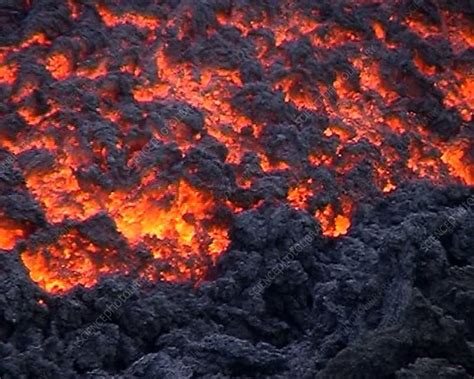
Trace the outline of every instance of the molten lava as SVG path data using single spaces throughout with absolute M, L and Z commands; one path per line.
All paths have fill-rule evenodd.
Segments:
M 0 47 L 0 90 L 7 100 L 0 113 L 7 120 L 0 125 L 0 148 L 16 157 L 19 167 L 21 179 L 4 184 L 27 191 L 46 221 L 32 229 L 0 210 L 0 250 L 18 249 L 33 281 L 48 292 L 61 293 L 80 285 L 91 287 L 105 274 L 135 274 L 153 280 L 199 280 L 229 245 L 230 214 L 258 207 L 266 199 L 288 203 L 295 208 L 313 214 L 327 237 L 347 235 L 358 200 L 367 196 L 385 196 L 406 181 L 425 178 L 441 186 L 452 182 L 474 186 L 471 124 L 474 105 L 474 74 L 465 57 L 474 47 L 474 35 L 468 19 L 449 10 L 439 11 L 440 23 L 427 20 L 416 8 L 409 14 L 391 17 L 367 19 L 365 30 L 353 26 L 350 15 L 357 7 L 380 6 L 376 1 L 355 1 L 340 19 L 330 17 L 317 5 L 303 13 L 293 1 L 283 2 L 274 13 L 255 5 L 252 12 L 236 5 L 214 12 L 202 28 L 191 22 L 194 16 L 204 17 L 199 4 L 171 8 L 171 4 L 141 8 L 88 4 L 67 0 L 69 34 L 61 36 L 36 29 L 15 44 Z M 101 246 L 81 231 L 80 226 L 105 213 L 124 246 Z M 277 177 L 286 183 L 289 192 L 268 196 L 255 193 L 266 190 L 266 179 Z M 426 53 L 431 43 L 450 48 L 442 66 Z M 59 234 L 40 243 L 29 243 L 37 234 L 59 227 Z M 371 187 L 355 186 L 354 176 Z M 253 175 L 241 175 L 249 165 Z M 0 190 L 5 179 L 0 168 Z M 140 262 L 140 251 L 148 258 Z M 71 221 L 75 227 L 61 227 Z
M 15 247 L 16 242 L 24 237 L 25 233 L 22 227 L 16 222 L 6 217 L 4 214 L 0 213 L 0 250 L 9 250 Z
M 82 285 L 86 287 L 90 287 L 94 285 L 102 274 L 108 274 L 116 272 L 122 272 L 126 267 L 116 266 L 118 261 L 113 255 L 109 248 L 101 248 L 86 239 L 73 229 L 60 236 L 58 240 L 51 242 L 46 245 L 36 246 L 24 252 L 21 257 L 23 262 L 29 271 L 31 278 L 47 291 L 52 292 L 62 292 L 70 289 L 77 285 Z

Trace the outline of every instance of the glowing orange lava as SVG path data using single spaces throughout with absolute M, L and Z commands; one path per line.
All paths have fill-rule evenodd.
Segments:
M 0 63 L 0 83 L 3 82 L 7 84 L 12 85 L 16 78 L 16 67 L 13 65 Z
M 49 57 L 46 67 L 51 73 L 54 78 L 58 80 L 61 80 L 65 78 L 69 75 L 71 70 L 71 66 L 70 61 L 66 55 L 60 53 L 56 53 Z
M 352 204 L 350 200 L 344 199 L 342 203 L 341 209 L 337 212 L 332 204 L 328 204 L 323 210 L 319 210 L 316 212 L 316 216 L 320 222 L 324 235 L 333 237 L 337 237 L 343 235 L 347 233 L 351 224 L 351 220 Z
M 75 230 L 72 230 L 60 236 L 60 238 L 46 245 L 35 246 L 22 253 L 21 258 L 26 267 L 29 271 L 31 278 L 40 286 L 48 292 L 63 292 L 69 290 L 75 286 L 82 285 L 86 287 L 90 287 L 97 283 L 98 278 L 103 274 L 111 274 L 115 272 L 123 272 L 125 267 L 121 267 L 114 253 L 109 248 L 101 248 L 88 240 Z
M 146 16 L 133 13 L 126 13 L 119 15 L 117 15 L 108 10 L 105 6 L 101 5 L 97 5 L 97 9 L 105 24 L 109 27 L 115 27 L 115 26 L 128 23 L 137 27 L 148 28 L 157 28 L 159 25 L 159 20 L 156 19 L 150 16 Z
M 123 6 L 67 0 L 67 33 L 56 36 L 56 31 L 30 30 L 10 46 L 0 47 L 0 92 L 6 100 L 0 110 L 0 147 L 18 160 L 11 186 L 28 193 L 47 224 L 30 228 L 0 212 L 0 250 L 18 249 L 32 279 L 47 292 L 63 293 L 80 285 L 91 288 L 105 274 L 131 274 L 153 280 L 204 280 L 206 271 L 230 245 L 231 214 L 257 208 L 265 202 L 284 203 L 314 216 L 326 237 L 335 238 L 348 234 L 358 201 L 367 198 L 365 184 L 378 196 L 386 196 L 407 181 L 425 178 L 435 185 L 459 184 L 474 185 L 474 167 L 470 129 L 474 107 L 474 72 L 465 60 L 474 42 L 474 34 L 469 20 L 461 14 L 440 10 L 440 22 L 430 22 L 417 10 L 399 18 L 396 4 L 359 0 L 341 8 L 340 19 L 330 16 L 316 3 L 303 12 L 296 2 L 281 2 L 273 11 L 251 4 L 229 6 L 203 15 L 199 6 L 181 5 L 173 11 L 169 2 L 158 7 Z M 122 245 L 104 247 L 82 232 L 81 226 L 105 214 Z M 441 67 L 424 51 L 438 40 L 452 47 Z M 38 245 L 32 244 L 31 232 L 40 233 L 57 228 L 60 232 Z M 355 27 L 358 6 L 370 13 L 362 28 Z M 380 8 L 380 13 L 391 11 L 389 21 L 370 10 Z M 414 40 L 404 45 L 403 37 Z M 76 226 L 60 229 L 63 224 Z
M 8 250 L 13 249 L 19 239 L 23 238 L 25 234 L 23 230 L 18 223 L 8 218 L 0 211 L 0 250 Z
M 448 146 L 441 156 L 442 161 L 448 165 L 450 170 L 454 176 L 461 178 L 466 184 L 470 185 L 474 185 L 474 164 L 469 164 L 467 156 L 469 144 L 461 142 L 460 144 Z
M 202 227 L 206 219 L 210 219 L 213 203 L 211 197 L 191 187 L 186 182 L 181 182 L 169 191 L 165 189 L 146 189 L 138 196 L 131 196 L 127 193 L 119 192 L 111 194 L 110 201 L 107 205 L 109 213 L 114 217 L 119 231 L 133 244 L 144 243 L 149 246 L 156 258 L 171 259 L 174 250 L 180 251 L 180 255 L 191 257 L 194 251 L 207 250 L 209 245 L 227 247 L 228 239 L 224 228 L 219 229 L 214 227 L 212 235 L 203 246 L 201 237 L 207 234 L 206 229 Z

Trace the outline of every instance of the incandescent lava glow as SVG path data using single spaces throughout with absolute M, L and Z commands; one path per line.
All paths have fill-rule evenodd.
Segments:
M 20 239 L 25 235 L 24 231 L 20 224 L 8 218 L 0 212 L 0 250 L 8 250 L 12 249 L 15 245 L 18 239 Z
M 388 195 L 406 182 L 424 178 L 436 185 L 474 185 L 472 113 L 474 108 L 473 31 L 469 17 L 443 4 L 431 19 L 417 6 L 401 6 L 400 0 L 386 5 L 374 0 L 351 1 L 340 7 L 341 15 L 333 16 L 318 2 L 281 1 L 275 10 L 263 4 L 234 1 L 217 6 L 212 2 L 145 1 L 143 6 L 127 0 L 91 2 L 69 0 L 57 8 L 57 24 L 49 30 L 38 28 L 0 48 L 0 154 L 11 158 L 0 162 L 0 251 L 17 249 L 33 281 L 50 293 L 64 293 L 78 286 L 91 287 L 104 275 L 124 274 L 155 280 L 200 282 L 229 246 L 233 217 L 264 204 L 286 204 L 315 216 L 327 238 L 347 235 L 359 201 Z M 57 35 L 62 22 L 69 31 Z
M 69 74 L 71 70 L 70 63 L 69 59 L 63 54 L 59 53 L 55 53 L 48 58 L 47 62 L 46 67 L 51 74 L 55 79 L 60 80 L 65 79 Z
M 179 250 L 181 256 L 191 258 L 195 251 L 205 250 L 212 254 L 216 251 L 208 248 L 213 244 L 225 249 L 228 243 L 227 235 L 225 229 L 214 226 L 212 230 L 205 227 L 205 223 L 212 221 L 213 202 L 212 197 L 192 187 L 184 181 L 164 190 L 159 188 L 144 189 L 138 194 L 130 194 L 125 191 L 112 194 L 110 201 L 107 205 L 108 210 L 117 223 L 117 229 L 134 245 L 143 244 L 150 248 L 153 257 L 160 259 L 173 259 L 172 254 L 174 250 Z M 192 275 L 191 271 L 184 269 L 182 273 Z
M 65 233 L 57 240 L 44 245 L 35 246 L 25 251 L 21 256 L 23 262 L 30 273 L 31 278 L 47 291 L 54 292 L 63 292 L 72 288 L 77 285 L 82 285 L 86 287 L 91 287 L 96 283 L 101 274 L 105 274 L 118 272 L 120 266 L 114 266 L 118 259 L 112 260 L 111 258 L 112 254 L 109 249 L 97 246 L 83 237 L 77 231 L 73 230 Z

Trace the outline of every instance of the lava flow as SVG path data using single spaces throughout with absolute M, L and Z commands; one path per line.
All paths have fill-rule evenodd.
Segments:
M 68 0 L 47 14 L 56 24 L 29 30 L 27 35 L 2 39 L 0 49 L 0 151 L 5 158 L 0 159 L 0 250 L 17 250 L 33 281 L 50 293 L 64 293 L 79 285 L 91 287 L 105 274 L 135 275 L 152 280 L 199 280 L 229 246 L 234 217 L 265 204 L 286 204 L 316 217 L 325 236 L 333 238 L 347 234 L 360 199 L 385 196 L 407 181 L 428 180 L 440 186 L 455 182 L 474 186 L 473 124 L 474 92 L 474 35 L 471 20 L 445 6 L 431 18 L 418 6 L 381 5 L 378 1 L 354 1 L 350 7 L 342 7 L 338 19 L 327 14 L 322 3 L 301 6 L 295 1 L 280 1 L 276 10 L 240 2 L 201 2 L 144 1 L 142 6 L 122 1 L 91 2 Z M 27 15 L 33 5 L 24 1 L 24 11 Z

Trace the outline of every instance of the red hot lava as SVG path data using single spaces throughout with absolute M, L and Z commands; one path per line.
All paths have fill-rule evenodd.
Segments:
M 191 21 L 206 5 L 187 5 L 173 9 L 167 4 L 146 7 L 115 6 L 110 2 L 89 3 L 71 0 L 57 7 L 68 18 L 69 32 L 65 35 L 38 30 L 0 49 L 0 86 L 6 105 L 1 110 L 0 147 L 11 159 L 0 167 L 21 176 L 21 180 L 1 184 L 3 190 L 25 192 L 41 211 L 45 222 L 35 223 L 18 218 L 7 203 L 0 203 L 0 249 L 10 250 L 26 239 L 26 247 L 18 247 L 32 279 L 48 292 L 61 293 L 80 285 L 88 287 L 96 284 L 101 275 L 120 273 L 173 281 L 202 278 L 208 268 L 229 245 L 230 215 L 259 206 L 268 197 L 259 193 L 259 182 L 272 176 L 286 179 L 286 194 L 271 199 L 314 214 L 326 236 L 337 237 L 348 233 L 357 203 L 362 197 L 387 194 L 409 179 L 425 178 L 440 185 L 455 181 L 473 186 L 472 113 L 474 106 L 474 75 L 467 59 L 474 48 L 474 36 L 469 20 L 442 9 L 436 23 L 414 8 L 404 13 L 393 9 L 391 18 L 379 18 L 371 12 L 363 28 L 329 18 L 316 6 L 303 13 L 294 2 L 283 2 L 274 14 L 256 5 L 251 13 L 245 5 L 212 10 L 204 27 L 197 27 Z M 118 247 L 96 242 L 80 228 L 95 217 L 105 214 L 124 243 Z M 377 1 L 356 1 L 343 14 L 379 5 Z M 446 47 L 449 51 L 440 63 L 432 60 L 432 55 L 441 54 Z M 356 184 L 355 175 L 372 189 Z M 51 237 L 48 231 L 59 228 L 60 232 Z M 34 238 L 47 235 L 40 243 Z M 251 175 L 243 174 L 252 165 Z M 147 259 L 138 258 L 144 250 Z

